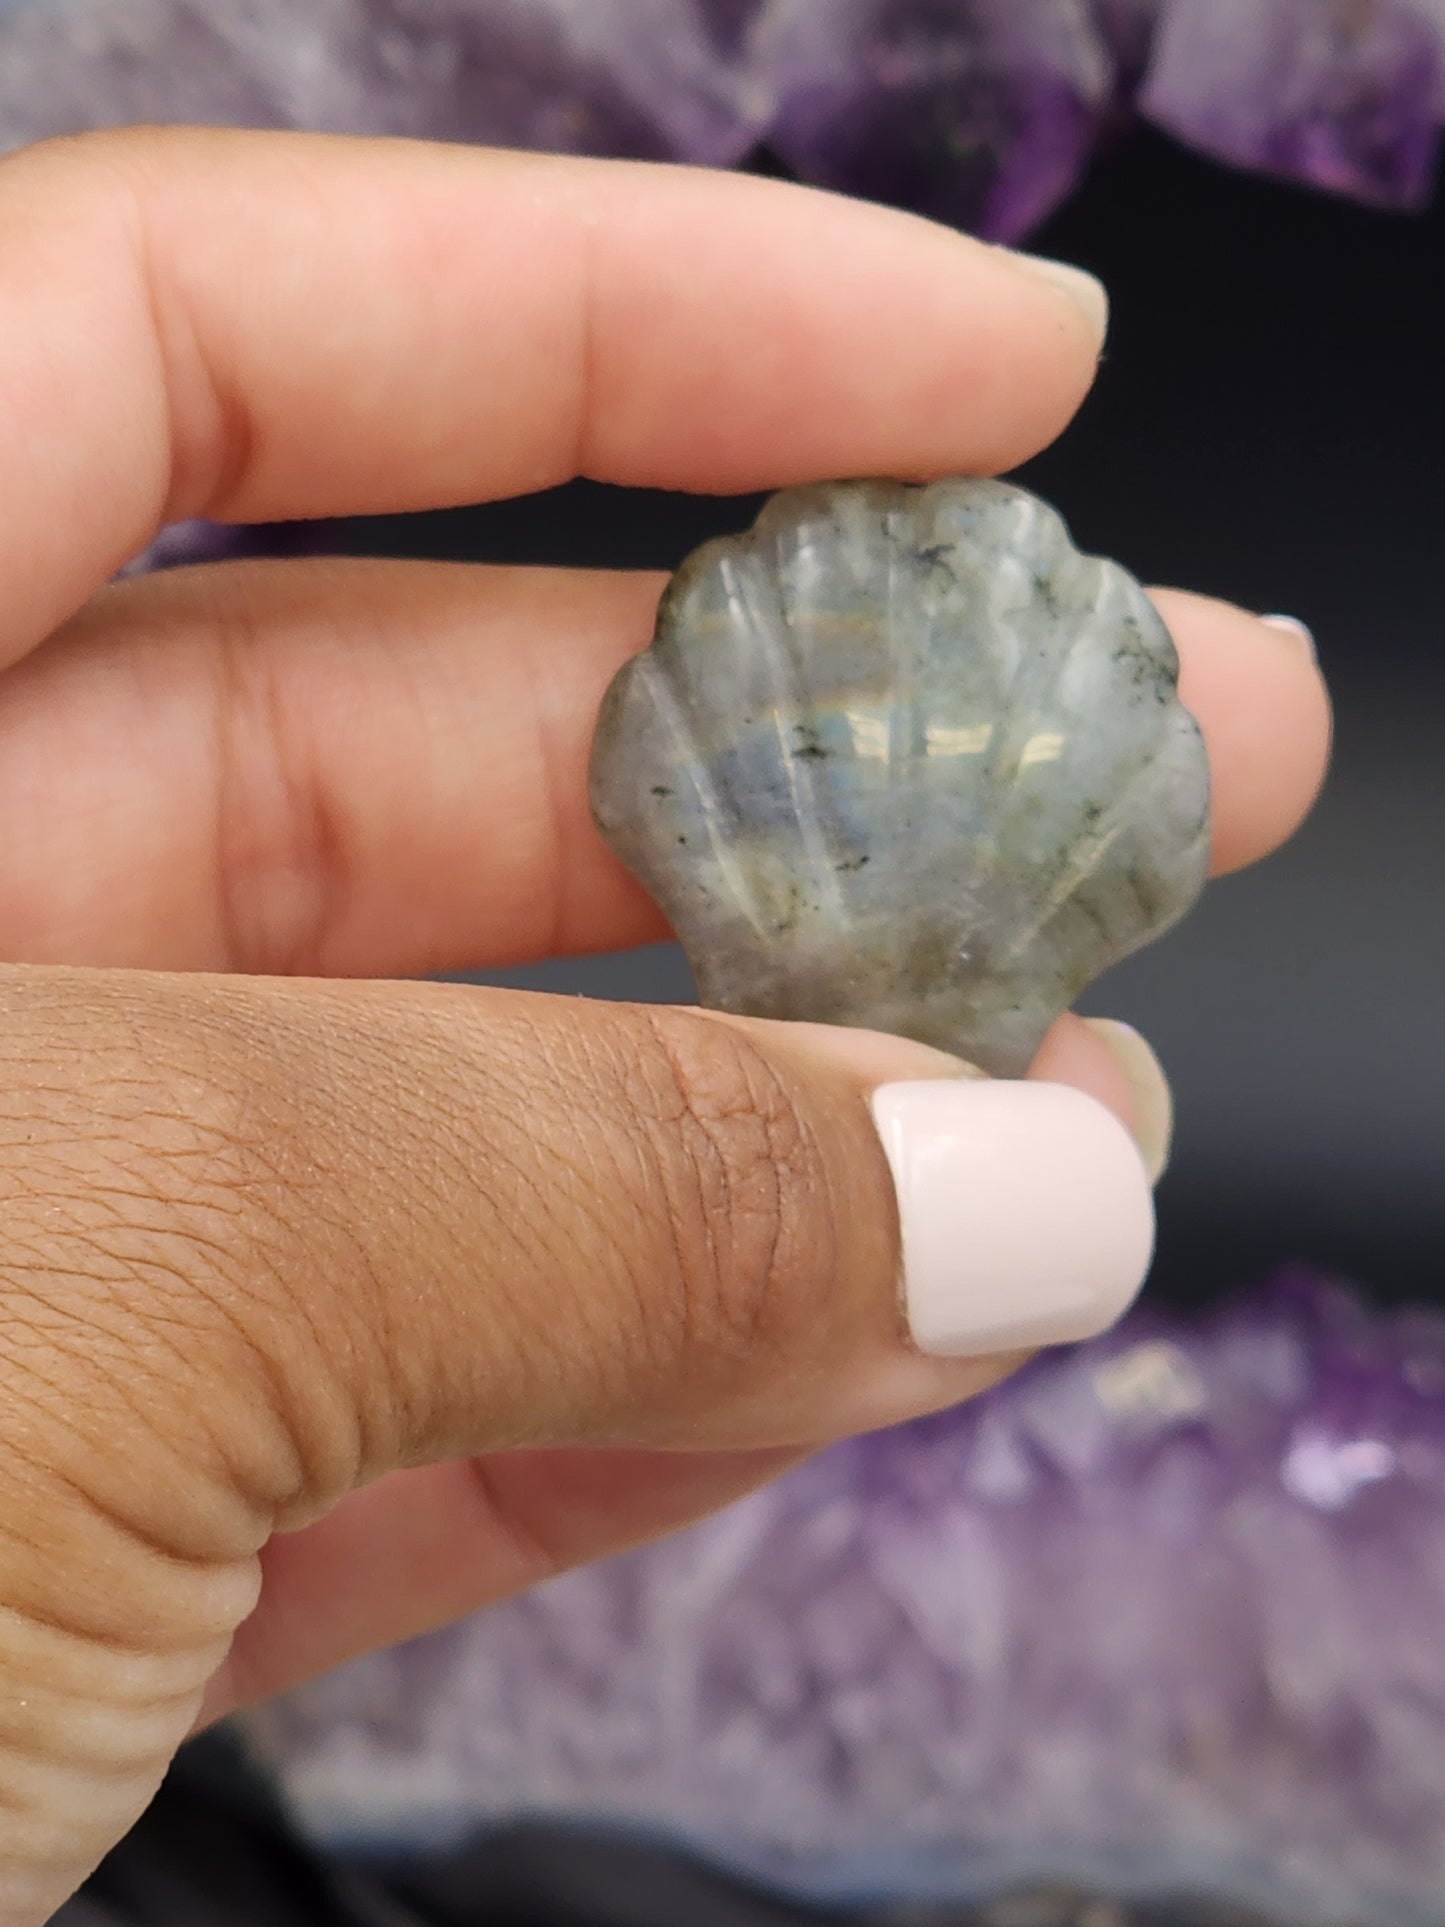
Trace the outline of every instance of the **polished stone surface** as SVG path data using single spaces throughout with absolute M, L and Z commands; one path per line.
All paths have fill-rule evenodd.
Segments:
M 1175 645 L 1138 584 L 1116 564 L 1078 554 L 1057 514 L 1034 496 L 1002 482 L 951 480 L 924 489 L 890 482 L 819 485 L 776 496 L 748 535 L 709 544 L 683 566 L 663 602 L 653 648 L 624 667 L 605 700 L 593 754 L 592 805 L 602 834 L 663 907 L 688 954 L 704 1003 L 735 1012 L 854 1025 L 904 1034 L 960 1055 L 999 1075 L 1021 1075 L 1053 1019 L 1106 968 L 1161 933 L 1191 907 L 1204 881 L 1208 840 L 1208 769 L 1197 726 L 1178 701 Z

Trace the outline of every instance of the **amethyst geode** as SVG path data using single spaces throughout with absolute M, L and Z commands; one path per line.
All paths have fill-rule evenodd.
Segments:
M 187 120 L 403 134 L 730 165 L 765 147 L 808 179 L 902 203 L 1000 239 L 1019 239 L 1076 185 L 1096 143 L 1136 114 L 1214 157 L 1390 207 L 1416 207 L 1430 189 L 1445 103 L 1445 0 L 311 0 L 301 9 L 291 0 L 0 0 L 0 147 L 46 133 L 131 120 Z
M 774 1487 L 673 1541 L 577 1574 L 444 1633 L 336 1674 L 254 1717 L 253 1735 L 312 1829 L 331 1838 L 441 1844 L 486 1818 L 559 1813 L 677 1837 L 781 1886 L 820 1896 L 958 1899 L 1044 1878 L 1122 1900 L 1195 1893 L 1301 1927 L 1434 1927 L 1445 1895 L 1445 1325 L 1422 1315 L 1378 1317 L 1345 1293 L 1299 1277 L 1191 1326 L 1139 1314 L 1113 1337 L 1045 1359 L 969 1409 L 835 1449 Z

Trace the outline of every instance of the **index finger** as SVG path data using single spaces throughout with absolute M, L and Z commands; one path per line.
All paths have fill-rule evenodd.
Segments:
M 41 144 L 0 163 L 0 281 L 12 291 L 0 352 L 0 661 L 13 660 L 82 602 L 165 523 L 196 514 L 237 522 L 416 510 L 534 491 L 579 475 L 620 483 L 727 493 L 858 472 L 917 477 L 1012 467 L 1057 434 L 1089 388 L 1103 313 L 1013 257 L 912 217 L 787 184 L 695 170 L 328 137 L 149 128 Z

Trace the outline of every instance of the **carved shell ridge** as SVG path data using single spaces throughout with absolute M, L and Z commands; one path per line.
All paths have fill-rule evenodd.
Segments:
M 1031 494 L 1005 483 L 956 479 L 923 487 L 884 481 L 790 489 L 771 501 L 748 534 L 707 544 L 683 566 L 663 597 L 653 646 L 622 669 L 603 704 L 590 775 L 594 815 L 609 844 L 663 906 L 687 952 L 704 1001 L 729 1011 L 856 1024 L 912 1036 L 1009 1076 L 1025 1069 L 1050 1022 L 1099 972 L 1170 927 L 1196 900 L 1208 860 L 1208 773 L 1198 727 L 1177 699 L 1178 660 L 1171 637 L 1137 582 L 1116 564 L 1078 553 L 1057 513 Z

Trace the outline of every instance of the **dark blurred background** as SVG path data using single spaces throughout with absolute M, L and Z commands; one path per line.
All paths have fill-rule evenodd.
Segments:
M 1215 887 L 1179 932 L 1099 985 L 1087 1007 L 1135 1021 L 1156 1042 L 1177 1086 L 1179 1125 L 1175 1164 L 1161 1191 L 1161 1247 L 1152 1291 L 1176 1303 L 1206 1300 L 1300 1257 L 1353 1276 L 1379 1298 L 1445 1297 L 1444 1040 L 1437 987 L 1445 964 L 1445 895 L 1437 854 L 1445 829 L 1439 722 L 1445 712 L 1441 578 L 1445 544 L 1445 204 L 1423 219 L 1384 215 L 1227 172 L 1143 132 L 1097 164 L 1082 195 L 1034 241 L 1039 250 L 1087 265 L 1106 280 L 1116 303 L 1110 353 L 1096 392 L 1073 430 L 1025 475 L 1066 512 L 1082 545 L 1117 557 L 1145 579 L 1219 594 L 1262 612 L 1294 613 L 1312 625 L 1338 701 L 1337 766 L 1316 818 L 1284 856 Z M 349 538 L 356 549 L 610 567 L 673 567 L 697 541 L 751 521 L 757 498 L 712 501 L 576 485 L 549 495 L 463 513 L 356 525 Z M 674 949 L 554 964 L 493 979 L 607 997 L 673 999 L 690 995 L 688 973 Z

